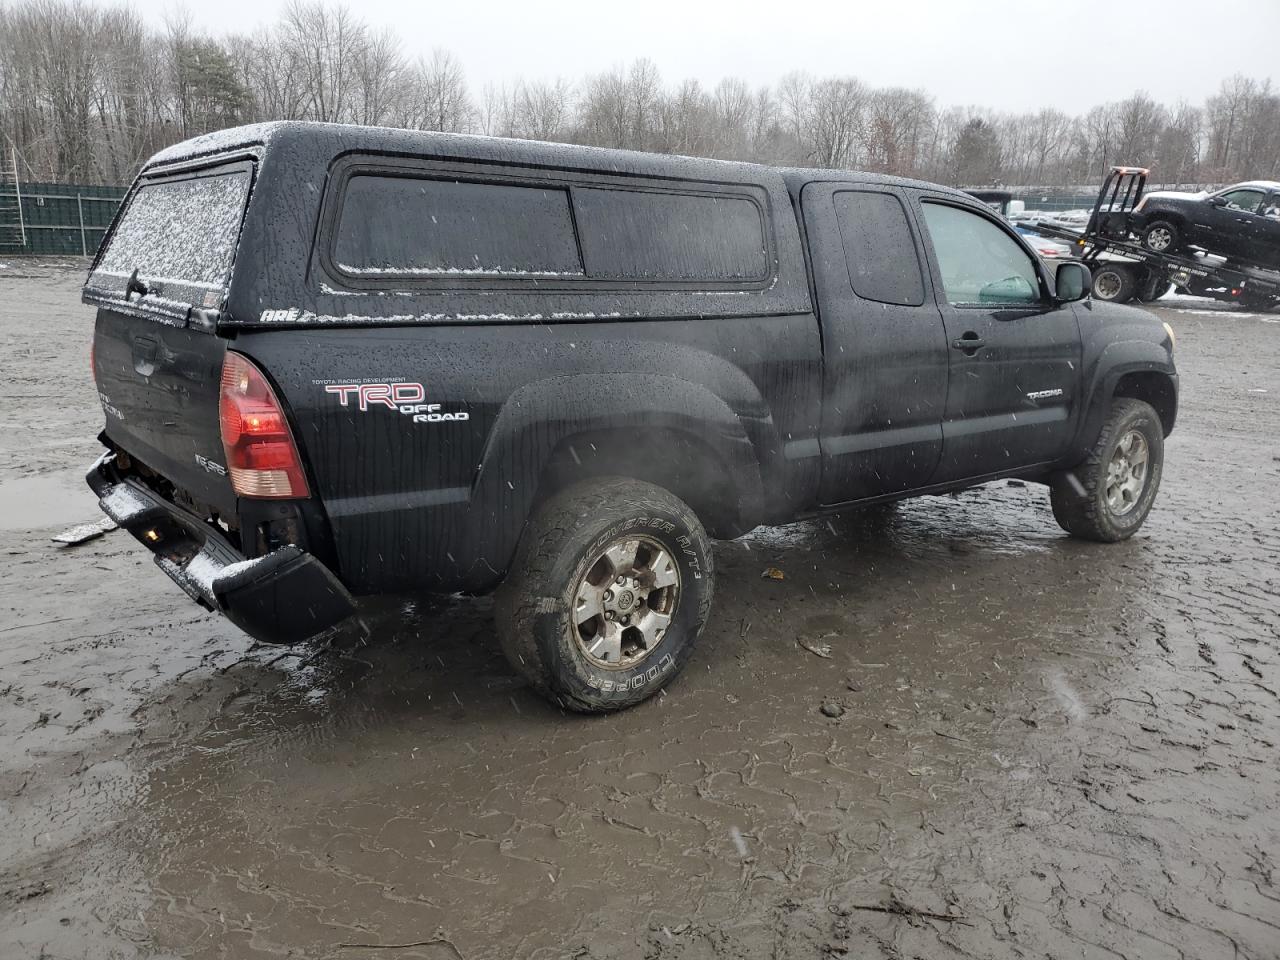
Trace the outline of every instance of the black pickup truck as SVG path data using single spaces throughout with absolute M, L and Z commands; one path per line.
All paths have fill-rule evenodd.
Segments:
M 104 510 L 154 553 L 157 564 L 194 599 L 262 640 L 297 643 L 349 618 L 359 595 L 401 591 L 496 592 L 499 635 L 513 666 L 543 694 L 577 711 L 613 710 L 649 697 L 681 670 L 712 610 L 712 537 L 733 538 L 757 526 L 1017 476 L 1049 485 L 1054 516 L 1070 534 L 1106 542 L 1130 537 L 1150 511 L 1178 401 L 1172 332 L 1143 310 L 1088 301 L 1088 269 L 1074 262 L 1049 270 L 996 214 L 966 194 L 926 183 L 837 171 L 789 169 L 498 139 L 289 122 L 233 129 L 177 145 L 152 158 L 132 188 L 92 267 L 82 297 L 97 310 L 93 368 L 106 420 L 103 455 L 87 477 Z
M 1231 186 L 1211 194 L 1194 194 L 1170 192 L 1151 192 L 1144 195 L 1129 216 L 1129 230 L 1139 238 L 1146 249 L 1156 253 L 1176 253 L 1190 244 L 1242 263 L 1253 263 L 1272 269 L 1280 268 L 1280 183 L 1269 181 L 1252 181 Z

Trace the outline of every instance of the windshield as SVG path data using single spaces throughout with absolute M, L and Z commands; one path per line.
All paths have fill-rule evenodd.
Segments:
M 91 284 L 104 292 L 123 293 L 126 281 L 135 272 L 152 295 L 209 307 L 217 304 L 229 278 L 250 183 L 250 172 L 246 165 L 207 174 L 142 184 L 134 193 L 91 277 Z

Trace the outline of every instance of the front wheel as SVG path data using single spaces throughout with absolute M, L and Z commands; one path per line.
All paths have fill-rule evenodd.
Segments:
M 1163 430 L 1158 414 L 1148 403 L 1130 398 L 1116 398 L 1094 446 L 1086 460 L 1070 473 L 1072 478 L 1064 477 L 1051 484 L 1051 501 L 1055 518 L 1062 528 L 1075 537 L 1102 542 L 1115 542 L 1129 538 L 1141 527 L 1152 506 L 1160 485 L 1163 463 Z
M 522 537 L 508 578 L 497 594 L 496 613 L 503 650 L 514 669 L 547 699 L 578 712 L 606 712 L 632 706 L 651 696 L 673 679 L 688 661 L 709 614 L 713 587 L 711 545 L 699 520 L 685 503 L 658 486 L 624 478 L 601 478 L 580 482 L 549 500 L 533 515 Z

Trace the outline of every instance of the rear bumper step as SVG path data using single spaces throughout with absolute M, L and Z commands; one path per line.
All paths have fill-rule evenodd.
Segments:
M 247 559 L 206 522 L 165 500 L 140 483 L 119 475 L 113 453 L 107 453 L 92 466 L 86 478 L 104 513 L 151 551 L 158 566 L 198 604 L 223 614 L 251 637 L 263 642 L 288 644 L 304 642 L 355 614 L 355 601 L 333 573 L 312 555 L 291 544 L 260 557 Z

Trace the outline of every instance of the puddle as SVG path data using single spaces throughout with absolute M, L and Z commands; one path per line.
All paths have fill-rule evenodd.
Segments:
M 0 483 L 0 530 L 36 530 L 51 527 L 62 527 L 101 518 L 96 500 L 79 471 L 66 471 L 19 478 Z

